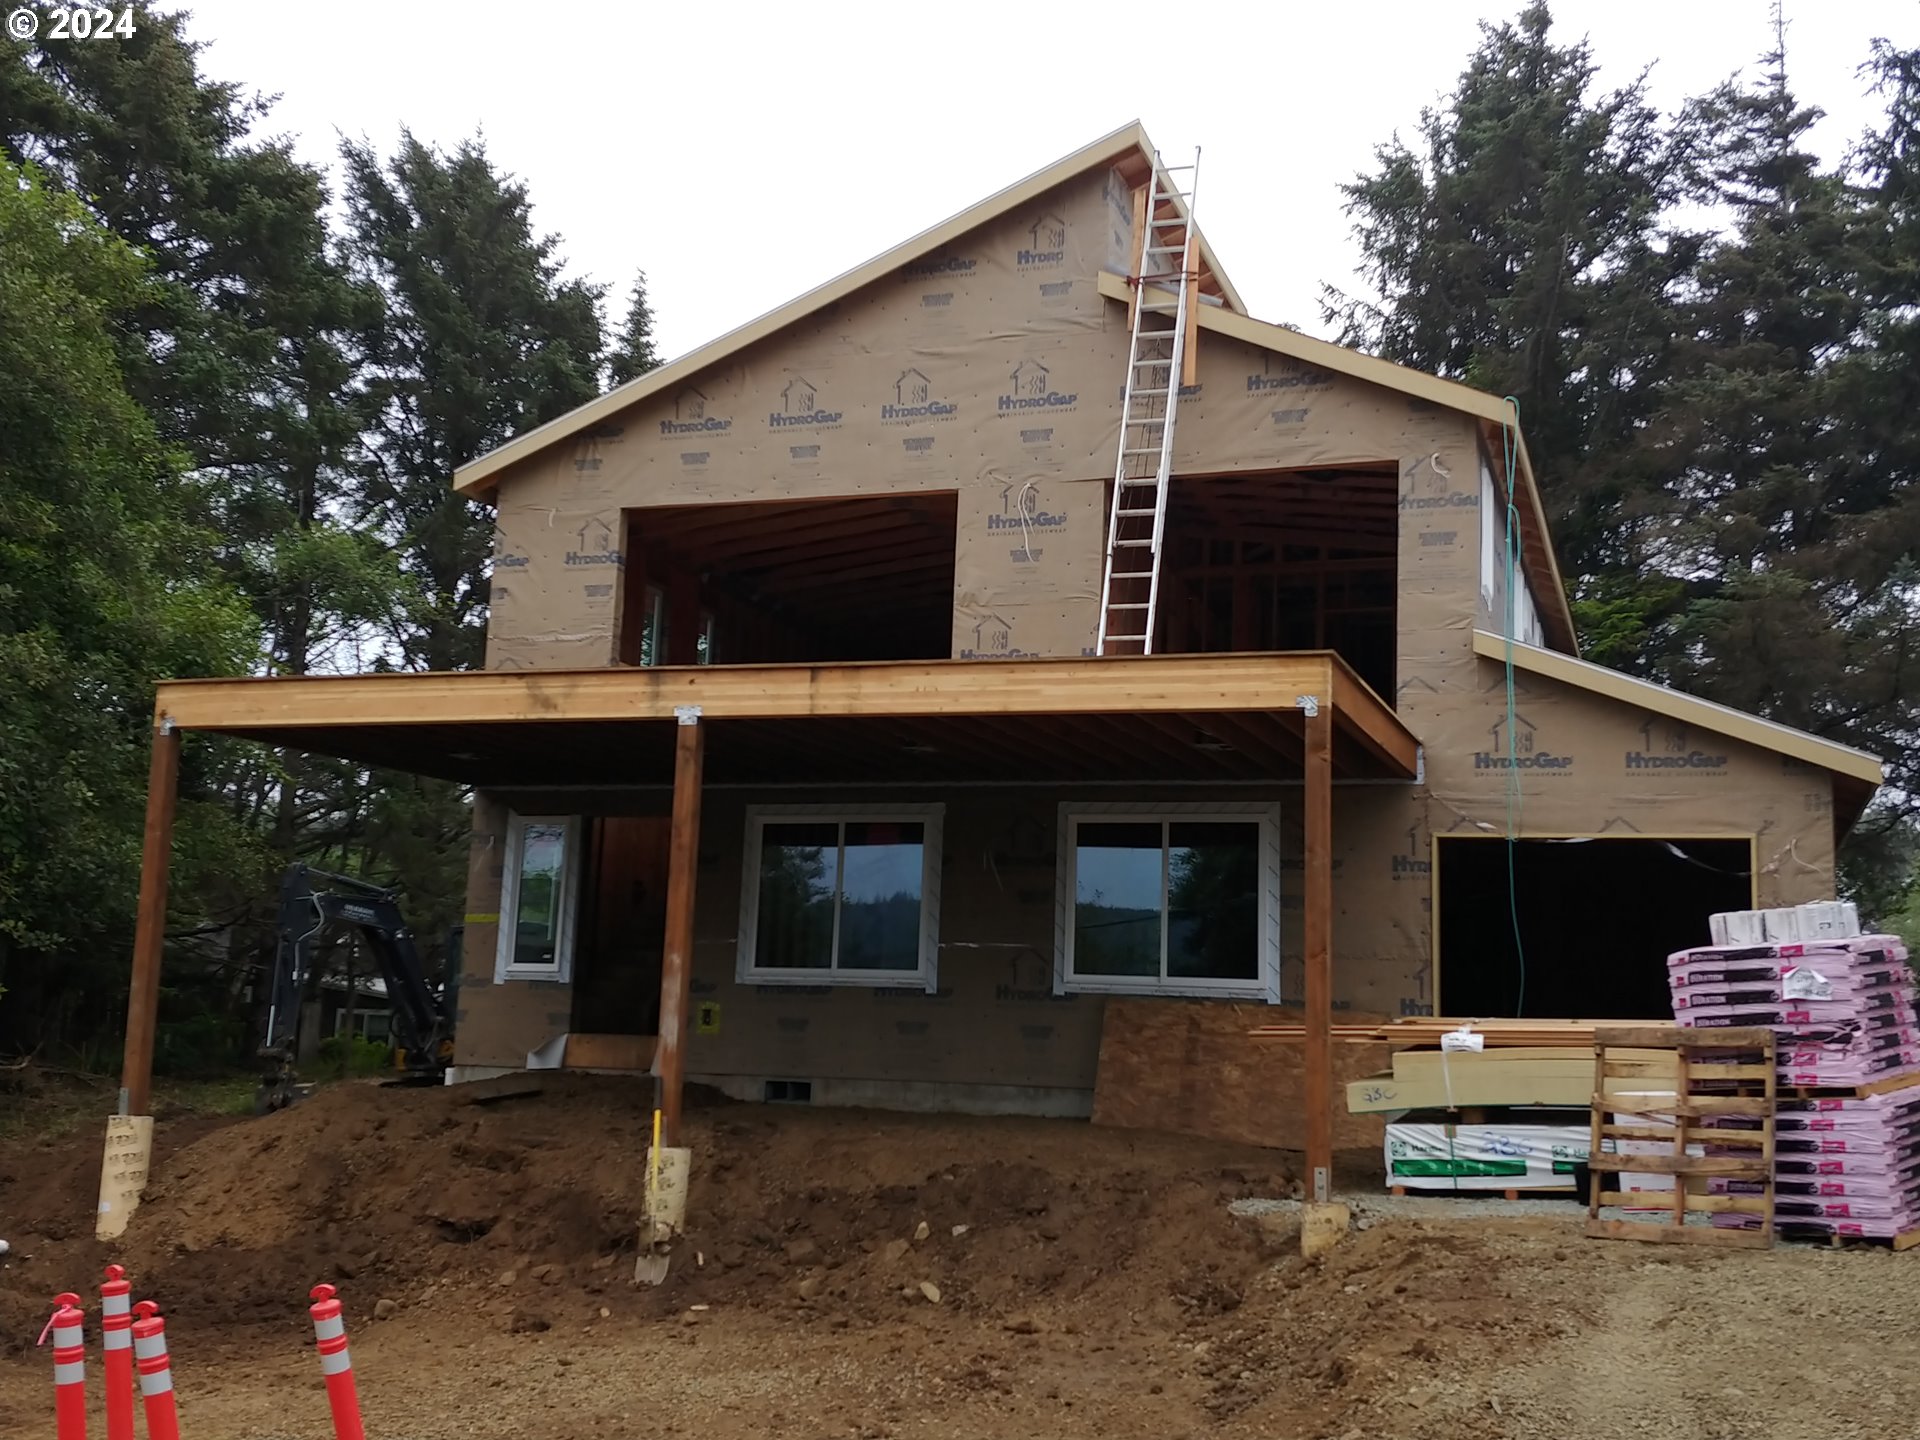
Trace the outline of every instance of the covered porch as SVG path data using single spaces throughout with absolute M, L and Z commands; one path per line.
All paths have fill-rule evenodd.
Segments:
M 1332 1142 L 1332 794 L 1335 781 L 1412 782 L 1421 766 L 1418 743 L 1390 708 L 1329 651 L 989 662 L 933 661 L 480 672 L 162 682 L 157 699 L 147 832 L 123 1081 L 126 1114 L 145 1114 L 149 1101 L 171 823 L 182 733 L 221 734 L 499 790 L 671 788 L 657 1036 L 626 1049 L 650 1057 L 661 1084 L 664 1143 L 677 1145 L 689 1028 L 696 877 L 703 794 L 714 787 L 1234 784 L 1299 785 L 1308 1162 L 1317 1192 L 1330 1186 Z

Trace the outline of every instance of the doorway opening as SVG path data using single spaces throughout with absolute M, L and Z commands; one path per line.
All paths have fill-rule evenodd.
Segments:
M 1672 1019 L 1665 958 L 1677 950 L 1709 943 L 1709 915 L 1753 906 L 1753 842 L 1740 839 L 1524 838 L 1510 845 L 1503 837 L 1439 837 L 1436 848 L 1437 1003 L 1440 1014 L 1487 1018 Z
M 599 1035 L 657 1035 L 669 861 L 670 817 L 640 817 L 603 817 L 592 820 L 586 863 L 587 882 L 581 904 L 581 932 L 574 965 L 571 1030 Z

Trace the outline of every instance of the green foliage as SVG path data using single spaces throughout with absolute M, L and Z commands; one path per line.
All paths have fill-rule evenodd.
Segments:
M 233 673 L 253 655 L 257 632 L 247 608 L 211 570 L 212 536 L 193 522 L 200 496 L 126 387 L 113 326 L 146 295 L 147 273 L 138 255 L 34 171 L 0 161 L 0 392 L 0 829 L 0 973 L 44 1034 L 68 1034 L 78 1007 L 114 974 L 137 886 L 153 676 Z M 189 805 L 188 829 L 212 829 Z
M 1563 566 L 1574 577 L 1630 570 L 1636 558 L 1627 547 L 1639 522 L 1627 457 L 1669 356 L 1673 307 L 1697 244 L 1664 220 L 1676 186 L 1675 156 L 1640 80 L 1614 91 L 1599 92 L 1589 44 L 1555 45 L 1547 5 L 1535 2 L 1513 22 L 1488 26 L 1445 106 L 1422 111 L 1416 149 L 1396 137 L 1376 150 L 1377 169 L 1343 187 L 1373 299 L 1326 291 L 1322 312 L 1341 324 L 1341 339 L 1416 368 L 1517 397 Z
M 447 155 L 403 132 L 397 153 L 385 162 L 366 144 L 343 145 L 350 252 L 357 278 L 385 296 L 386 312 L 368 347 L 378 417 L 366 438 L 375 464 L 364 491 L 362 515 L 376 522 L 396 546 L 423 600 L 408 630 L 397 637 L 409 666 L 437 670 L 468 668 L 481 661 L 493 526 L 489 510 L 449 489 L 458 466 L 594 397 L 605 360 L 600 286 L 562 278 L 557 239 L 534 232 L 526 187 L 495 170 L 481 143 L 469 140 Z
M 1920 669 L 1915 666 L 1920 537 L 1920 52 L 1877 43 L 1866 72 L 1887 105 L 1883 121 L 1844 164 L 1823 166 L 1804 143 L 1818 113 L 1795 100 L 1779 43 L 1754 83 L 1732 80 L 1664 117 L 1651 108 L 1640 81 L 1603 93 L 1588 45 L 1555 43 L 1547 5 L 1530 3 L 1513 23 L 1489 25 L 1447 103 L 1422 115 L 1417 149 L 1393 139 L 1346 192 L 1374 298 L 1326 297 L 1349 342 L 1519 400 L 1588 657 L 1887 757 L 1892 783 L 1843 856 L 1844 883 L 1880 914 L 1907 893 L 1920 765 Z
M 624 384 L 657 368 L 663 363 L 656 349 L 653 337 L 655 318 L 648 296 L 646 276 L 642 272 L 637 278 L 629 294 L 626 318 L 607 356 L 608 373 L 613 386 Z
M 320 1072 L 341 1078 L 366 1077 L 382 1073 L 392 1068 L 393 1052 L 388 1045 L 356 1036 L 336 1035 L 322 1040 L 318 1046 L 317 1059 Z
M 206 75 L 185 14 L 144 11 L 134 37 L 108 45 L 0 39 L 0 153 L 36 172 L 0 171 L 0 372 L 16 385 L 0 398 L 0 979 L 0 1050 L 54 1044 L 84 1063 L 112 1064 L 123 1018 L 154 676 L 263 670 L 286 673 L 478 664 L 492 539 L 489 515 L 448 486 L 456 464 L 591 397 L 603 372 L 651 366 L 651 313 L 637 285 L 617 361 L 604 353 L 600 288 L 562 278 L 554 240 L 533 233 L 525 187 L 495 172 L 477 143 L 444 155 L 405 136 L 391 161 L 350 146 L 345 227 L 332 224 L 324 180 L 283 142 L 256 137 L 271 102 Z M 158 1063 L 196 1071 L 251 1050 L 249 986 L 269 961 L 276 877 L 292 856 L 400 888 L 431 968 L 463 911 L 468 816 L 460 788 L 244 743 L 190 738 L 183 754 Z

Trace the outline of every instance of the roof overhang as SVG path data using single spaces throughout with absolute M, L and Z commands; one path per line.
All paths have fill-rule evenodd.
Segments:
M 1117 167 L 1132 185 L 1142 185 L 1154 170 L 1156 151 L 1140 122 L 1134 121 L 783 305 L 681 357 L 521 435 L 455 469 L 453 488 L 477 500 L 490 497 L 500 471 L 657 393 L 688 382 L 701 371 L 973 231 L 1099 165 Z M 1200 291 L 1221 301 L 1204 309 L 1245 309 L 1240 297 L 1205 238 L 1198 230 Z
M 1577 636 L 1565 586 L 1553 552 L 1545 516 L 1524 438 L 1519 435 L 1514 407 L 1506 400 L 1457 382 L 1447 380 L 1220 307 L 1201 306 L 1197 313 L 1201 331 L 1211 332 L 1470 417 L 1477 423 L 1481 440 L 1491 454 L 1501 454 L 1505 429 L 1510 426 L 1517 441 L 1515 469 L 1520 483 L 1518 511 L 1524 567 L 1531 578 L 1542 621 L 1557 648 L 1577 655 Z M 1098 278 L 1099 293 L 1110 299 L 1127 303 L 1131 294 L 1128 278 L 1105 271 Z M 1159 301 L 1172 301 L 1172 293 L 1156 287 L 1146 287 Z
M 1884 764 L 1878 757 L 1774 722 L 1588 662 L 1533 646 L 1509 642 L 1501 636 L 1476 629 L 1472 642 L 1477 655 L 1503 663 L 1510 655 L 1515 667 L 1708 731 L 1728 737 L 1829 772 L 1833 778 L 1836 834 L 1843 834 L 1861 814 L 1884 779 Z
M 155 703 L 158 722 L 481 786 L 662 784 L 671 776 L 675 726 L 682 707 L 694 706 L 709 729 L 706 766 L 711 783 L 1039 783 L 1133 779 L 1236 783 L 1291 780 L 1301 774 L 1305 712 L 1324 706 L 1332 711 L 1334 772 L 1338 778 L 1412 780 L 1419 768 L 1419 743 L 1388 707 L 1331 652 L 1012 661 L 933 661 L 281 677 L 163 681 Z

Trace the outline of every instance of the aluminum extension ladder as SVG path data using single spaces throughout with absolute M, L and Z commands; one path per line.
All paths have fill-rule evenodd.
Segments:
M 1153 653 L 1168 491 L 1183 358 L 1187 343 L 1189 279 L 1196 261 L 1192 204 L 1197 189 L 1198 147 L 1191 165 L 1163 169 L 1156 152 L 1135 276 L 1138 291 L 1134 306 L 1101 598 L 1097 654 L 1148 654 Z M 1173 300 L 1149 299 L 1151 285 L 1172 291 Z M 1173 176 L 1185 174 L 1188 188 L 1181 191 Z

